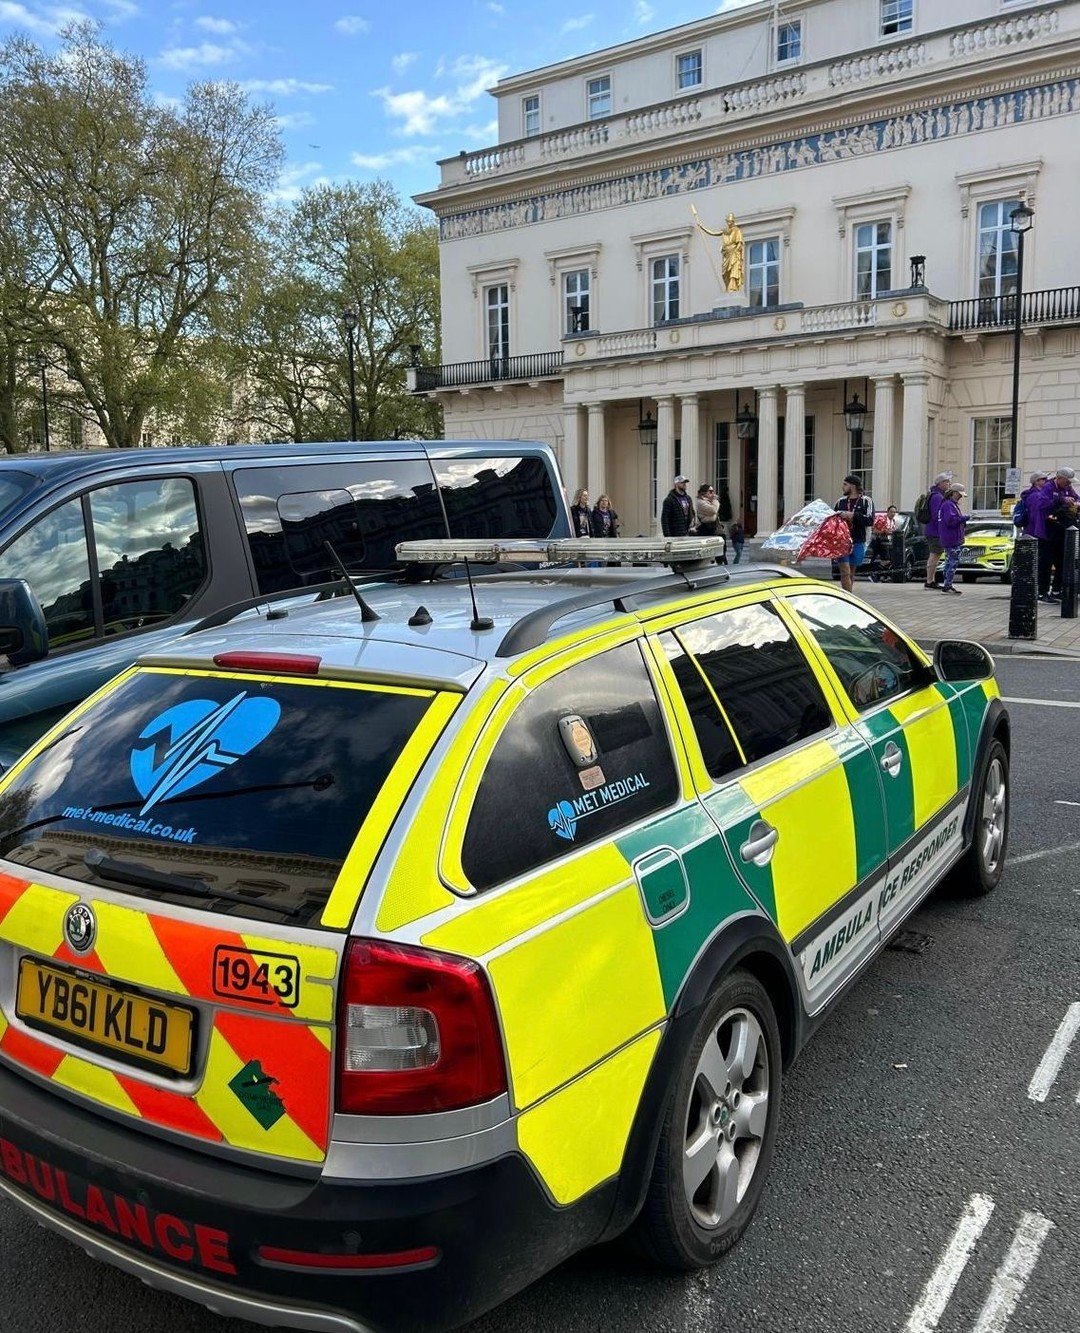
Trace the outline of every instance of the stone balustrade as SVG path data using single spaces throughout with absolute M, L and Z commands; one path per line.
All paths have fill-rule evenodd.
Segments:
M 656 351 L 657 345 L 657 329 L 640 329 L 626 332 L 600 336 L 595 339 L 594 357 L 606 357 Z
M 950 54 L 953 58 L 981 54 L 985 52 L 1017 45 L 1051 35 L 1057 31 L 1059 26 L 1059 14 L 1056 9 L 1003 16 L 999 19 L 967 28 L 950 36 Z
M 807 90 L 807 75 L 800 70 L 788 74 L 734 86 L 721 93 L 719 99 L 722 112 L 725 116 L 745 112 L 759 113 L 803 97 Z
M 930 58 L 926 42 L 920 41 L 888 47 L 878 51 L 868 52 L 835 62 L 829 66 L 828 79 L 830 87 L 844 87 L 871 80 L 877 80 L 918 68 L 928 63 Z
M 703 114 L 701 98 L 661 104 L 626 115 L 624 131 L 627 138 L 684 128 L 700 120 Z
M 856 301 L 808 308 L 799 312 L 801 331 L 805 333 L 832 332 L 851 329 L 874 328 L 878 321 L 878 304 L 874 302 L 862 302 Z
M 512 171 L 525 164 L 525 146 L 520 142 L 498 147 L 487 148 L 472 154 L 465 154 L 460 160 L 465 177 L 470 179 L 479 176 Z

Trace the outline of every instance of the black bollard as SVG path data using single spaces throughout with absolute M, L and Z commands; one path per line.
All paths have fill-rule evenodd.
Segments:
M 906 543 L 903 531 L 899 529 L 892 533 L 890 544 L 891 581 L 895 583 L 903 583 L 906 578 Z
M 1038 635 L 1037 626 L 1037 575 L 1038 543 L 1035 538 L 1024 535 L 1017 539 L 1014 546 L 1008 634 L 1010 639 L 1036 639 Z
M 1073 619 L 1077 617 L 1078 597 L 1078 584 L 1080 584 L 1080 570 L 1077 563 L 1080 558 L 1080 529 L 1073 527 L 1066 530 L 1065 535 L 1062 580 L 1061 617 Z

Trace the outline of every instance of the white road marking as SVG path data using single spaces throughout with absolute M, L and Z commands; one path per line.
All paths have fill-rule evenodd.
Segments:
M 1080 1002 L 1074 1002 L 1069 1007 L 1054 1036 L 1051 1040 L 1029 1085 L 1028 1098 L 1039 1103 L 1045 1101 L 1080 1027 Z
M 929 1279 L 917 1304 L 911 1313 L 905 1326 L 905 1333 L 931 1333 L 935 1330 L 978 1240 L 986 1226 L 994 1209 L 994 1201 L 987 1195 L 975 1194 L 969 1200 L 961 1219 L 934 1272 Z
M 1080 708 L 1080 701 L 1062 701 L 1025 697 L 1009 697 L 1003 696 L 1003 702 L 1010 704 L 1044 706 L 1075 709 Z
M 1065 800 L 1057 800 L 1053 802 L 1057 805 L 1067 806 L 1080 808 L 1080 802 Z
M 1041 850 L 1019 856 L 1009 858 L 1009 864 L 1015 865 L 1028 863 L 1067 853 L 1080 852 L 1080 842 Z
M 1002 1333 L 1015 1309 L 1038 1259 L 1043 1244 L 1054 1224 L 1039 1213 L 1024 1212 L 1006 1256 L 992 1279 L 991 1290 L 972 1333 Z

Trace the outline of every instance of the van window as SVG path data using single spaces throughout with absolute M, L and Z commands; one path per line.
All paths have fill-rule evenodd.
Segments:
M 552 533 L 558 511 L 550 469 L 543 457 L 504 457 L 433 460 L 433 467 L 445 500 L 451 536 L 464 538 L 513 537 L 546 537 Z
M 10 468 L 0 468 L 0 519 L 2 519 L 6 511 L 19 499 L 35 486 L 36 482 L 34 477 L 26 473 Z
M 150 671 L 137 673 L 95 704 L 18 775 L 0 796 L 0 855 L 29 869 L 220 912 L 315 924 L 366 814 L 434 696 L 428 691 L 292 683 L 231 676 L 199 676 Z M 159 879 L 153 886 L 130 881 L 148 870 Z
M 109 635 L 157 623 L 175 615 L 204 582 L 207 568 L 203 537 L 200 531 L 193 484 L 186 478 L 143 478 L 97 489 L 90 493 L 91 518 L 98 563 L 105 633 Z
M 328 539 L 350 569 L 390 569 L 396 567 L 395 547 L 401 540 L 445 537 L 446 530 L 431 470 L 425 460 L 379 460 L 368 462 L 332 463 L 270 468 L 240 469 L 233 475 L 261 592 L 267 593 L 327 581 L 335 575 L 324 544 Z
M 75 498 L 50 511 L 13 541 L 0 556 L 0 578 L 20 578 L 29 583 L 42 607 L 48 628 L 50 652 L 94 636 L 94 608 L 86 536 L 81 499 Z
M 482 777 L 464 837 L 461 862 L 470 883 L 480 889 L 515 878 L 585 845 L 602 840 L 675 802 L 678 794 L 676 771 L 661 712 L 637 644 L 630 643 L 571 667 L 533 690 L 512 715 L 495 746 Z

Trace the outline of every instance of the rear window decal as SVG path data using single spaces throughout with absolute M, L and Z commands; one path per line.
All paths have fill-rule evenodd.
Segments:
M 589 727 L 580 715 L 575 714 L 562 717 L 558 724 L 560 735 L 571 761 L 579 768 L 587 768 L 596 764 L 598 757 L 597 748 Z
M 627 800 L 636 794 L 649 788 L 650 783 L 641 771 L 624 778 L 617 779 L 571 800 L 561 799 L 548 813 L 548 827 L 559 837 L 571 842 L 575 840 L 577 825 L 579 821 L 600 810 Z
M 133 748 L 130 758 L 131 775 L 144 802 L 139 814 L 144 817 L 158 802 L 201 785 L 250 752 L 273 731 L 281 715 L 281 707 L 274 698 L 250 697 L 243 691 L 220 705 L 208 699 L 192 699 L 173 706 L 151 720 L 139 734 L 139 740 L 151 740 L 151 745 Z

